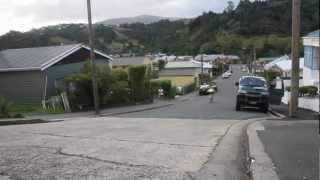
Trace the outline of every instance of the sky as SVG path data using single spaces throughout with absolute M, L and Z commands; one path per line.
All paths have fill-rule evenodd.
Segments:
M 12 30 L 20 31 L 24 32 L 39 27 L 64 23 L 85 23 L 87 17 L 86 0 L 0 0 L 0 20 L 1 24 L 0 29 L 0 35 L 8 32 Z M 200 15 L 204 12 L 210 10 L 216 12 L 221 12 L 226 8 L 228 0 L 92 0 L 92 14 L 94 22 L 112 18 L 125 17 L 131 17 L 139 15 L 152 15 L 168 17 L 172 17 L 191 18 Z M 237 4 L 240 0 L 232 0 Z

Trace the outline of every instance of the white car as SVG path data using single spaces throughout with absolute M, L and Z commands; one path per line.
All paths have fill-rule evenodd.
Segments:
M 226 79 L 227 78 L 231 77 L 232 75 L 232 73 L 228 71 L 226 72 L 222 75 L 222 78 Z

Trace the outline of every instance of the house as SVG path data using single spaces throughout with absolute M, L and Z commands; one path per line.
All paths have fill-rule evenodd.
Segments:
M 83 66 L 86 60 L 88 60 L 90 56 L 90 49 L 87 47 L 80 44 L 75 44 L 71 45 L 54 46 L 4 50 L 0 51 L 0 95 L 12 102 L 17 104 L 32 105 L 41 105 L 46 100 L 53 96 L 57 95 L 57 90 L 63 87 L 63 82 L 65 77 L 79 72 Z M 96 64 L 108 64 L 113 59 L 99 51 L 95 51 L 96 59 Z
M 185 86 L 195 82 L 198 83 L 199 74 L 201 73 L 201 63 L 196 61 L 175 61 L 173 62 L 168 62 L 165 67 L 165 69 L 161 70 L 159 74 L 159 79 L 164 79 L 171 80 L 174 86 Z M 207 74 L 211 72 L 212 67 L 209 63 L 204 63 L 203 67 L 204 73 L 208 73 Z
M 308 34 L 307 36 L 303 37 L 304 53 L 304 58 L 305 60 L 303 68 L 303 85 L 307 86 L 308 85 L 312 85 L 317 86 L 320 90 L 319 83 L 319 76 L 320 70 L 319 72 L 320 66 L 320 52 L 319 43 L 320 30 L 318 30 Z
M 281 77 L 284 79 L 291 79 L 291 75 L 292 61 L 289 57 L 290 56 L 285 55 L 283 56 L 278 58 L 268 63 L 264 66 L 266 70 L 273 70 L 277 71 L 281 73 Z M 300 76 L 302 79 L 303 74 L 304 58 L 300 58 Z
M 115 68 L 120 68 L 125 69 L 129 67 L 129 66 L 146 65 L 152 65 L 152 62 L 150 58 L 146 57 L 119 57 L 121 58 L 117 58 L 113 59 L 112 63 L 112 67 Z

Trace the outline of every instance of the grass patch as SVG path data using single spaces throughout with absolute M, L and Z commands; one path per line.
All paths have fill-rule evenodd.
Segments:
M 10 107 L 10 112 L 13 113 L 31 114 L 43 114 L 41 113 L 48 114 L 60 114 L 64 113 L 64 109 L 62 108 L 58 108 L 54 109 L 52 108 L 44 109 L 40 106 L 24 105 L 12 105 L 12 107 Z

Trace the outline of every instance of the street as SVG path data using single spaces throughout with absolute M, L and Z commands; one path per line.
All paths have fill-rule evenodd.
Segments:
M 0 179 L 147 179 L 182 179 L 222 179 L 226 180 L 235 179 L 246 179 L 246 151 L 244 135 L 244 131 L 249 123 L 259 120 L 269 120 L 271 116 L 253 109 L 237 112 L 235 110 L 235 104 L 236 88 L 234 84 L 242 74 L 238 66 L 233 66 L 234 75 L 228 79 L 216 79 L 220 91 L 215 95 L 213 103 L 209 102 L 209 96 L 200 96 L 195 92 L 175 101 L 172 105 L 155 109 L 104 117 L 86 117 L 76 116 L 65 121 L 39 124 L 8 126 L 0 126 Z M 259 131 L 259 135 L 267 147 L 266 151 L 277 164 L 283 165 L 286 156 L 276 157 L 283 146 L 269 144 L 277 137 L 277 131 L 267 128 L 264 132 Z M 289 128 L 284 135 L 291 137 Z M 307 156 L 300 164 L 310 161 Z M 279 173 L 287 173 L 291 166 Z M 302 139 L 313 139 L 303 135 Z M 314 151 L 309 151 L 312 156 Z M 289 140 L 288 147 L 297 148 L 290 146 Z M 297 155 L 293 154 L 292 159 Z M 310 167 L 301 165 L 306 168 Z
M 181 102 L 169 107 L 142 112 L 132 113 L 123 115 L 119 115 L 119 117 L 125 117 L 148 118 L 171 118 L 190 119 L 197 120 L 201 119 L 206 120 L 244 120 L 258 118 L 267 117 L 268 115 L 254 109 L 248 109 L 240 112 L 235 111 L 236 95 L 237 89 L 235 84 L 244 73 L 240 71 L 240 66 L 234 64 L 233 69 L 233 74 L 230 78 L 226 79 L 218 78 L 216 81 L 219 89 L 217 94 L 214 95 L 213 103 L 209 103 L 209 96 L 199 96 L 198 93 L 194 93 L 188 100 Z

